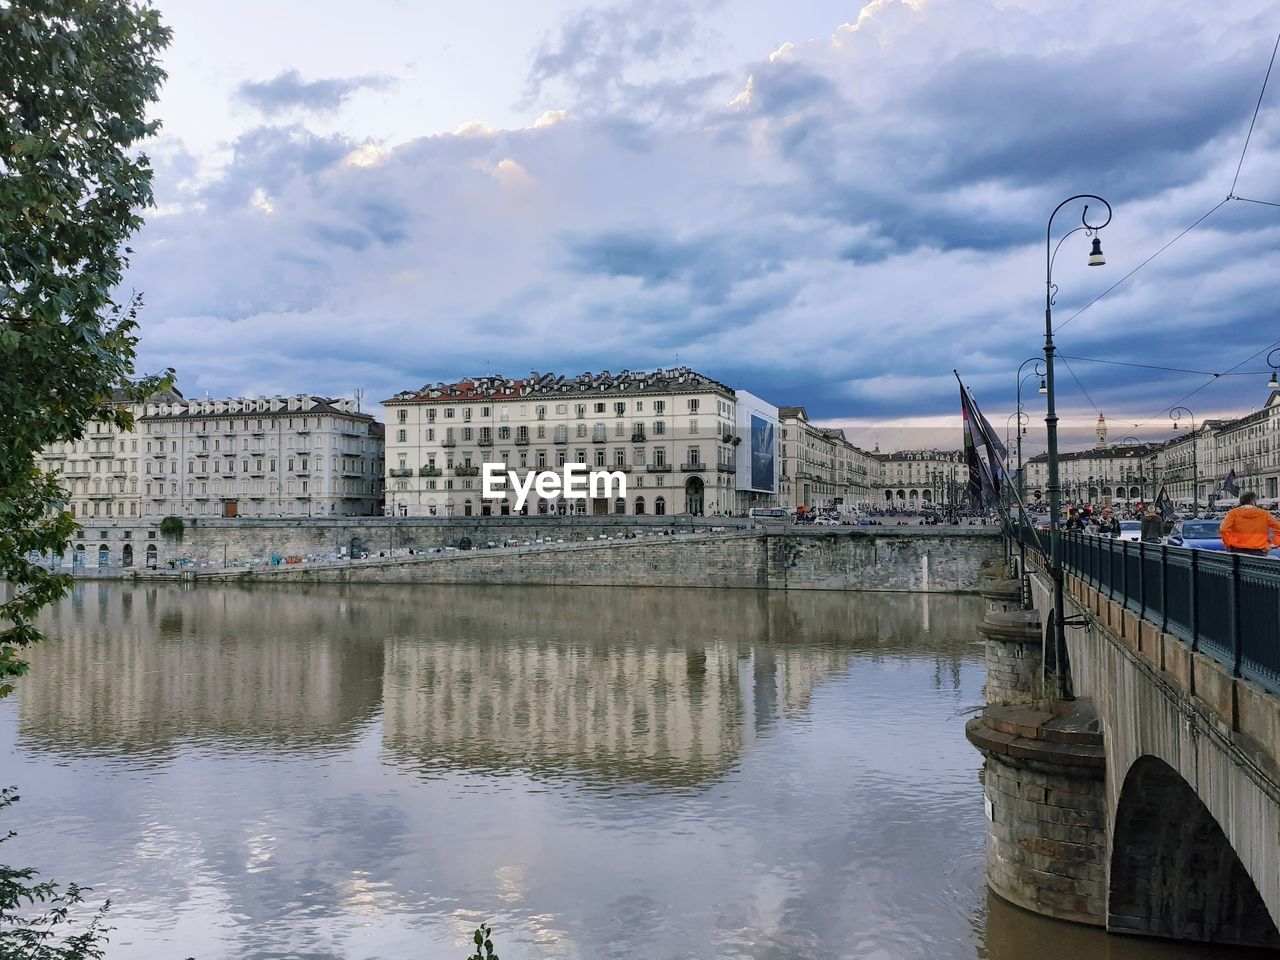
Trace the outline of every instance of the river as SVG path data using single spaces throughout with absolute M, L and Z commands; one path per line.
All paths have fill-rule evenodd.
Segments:
M 825 957 L 1017 960 L 1088 955 L 1126 960 L 1244 956 L 1244 952 L 1137 941 L 1037 918 L 988 896 L 983 880 L 984 812 L 977 754 L 963 738 L 963 722 L 982 702 L 981 601 L 961 596 L 557 587 L 191 587 L 86 583 L 43 619 L 51 639 L 32 654 L 32 673 L 0 707 L 0 784 L 18 784 L 22 798 L 0 821 L 19 835 L 3 847 L 5 863 L 36 865 L 46 877 L 92 885 L 91 901 L 111 898 L 109 960 L 309 958 L 463 960 L 476 923 L 488 921 L 503 960 L 546 958 Z

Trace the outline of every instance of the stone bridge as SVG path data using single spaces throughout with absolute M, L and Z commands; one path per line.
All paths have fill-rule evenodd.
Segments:
M 985 757 L 984 786 L 989 820 L 988 879 L 994 893 L 1043 915 L 1106 927 L 1111 932 L 1280 949 L 1280 699 L 1238 674 L 1239 656 L 1231 666 L 1193 649 L 1193 644 L 1161 629 L 1159 619 L 1145 619 L 1071 571 L 1066 577 L 1067 650 L 1073 699 L 1054 699 L 1043 681 L 1043 650 L 1051 650 L 1052 584 L 1041 559 L 1029 553 L 1026 576 L 1003 580 L 1009 570 L 988 570 L 985 591 L 991 609 L 981 631 L 986 641 L 989 672 L 986 711 L 967 725 L 969 738 Z M 1280 605 L 1271 613 L 1280 626 Z

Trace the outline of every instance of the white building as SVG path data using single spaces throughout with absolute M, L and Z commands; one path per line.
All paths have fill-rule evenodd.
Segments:
M 877 465 L 875 488 L 878 494 L 876 506 L 882 509 L 899 510 L 917 510 L 950 506 L 963 506 L 963 499 L 967 494 L 968 475 L 961 450 L 919 449 L 882 453 L 877 450 L 874 454 Z
M 734 510 L 739 438 L 733 389 L 684 367 L 649 372 L 587 373 L 574 377 L 534 373 L 526 378 L 481 377 L 403 392 L 383 402 L 387 412 L 387 503 L 390 510 L 406 516 L 464 516 L 584 512 L 627 515 L 710 514 Z M 481 498 L 481 464 L 494 463 L 516 473 L 521 483 L 530 472 L 558 471 L 567 463 L 583 463 L 589 468 L 621 472 L 627 477 L 627 496 L 586 501 L 531 495 L 518 511 L 513 491 L 500 500 Z
M 144 516 L 221 517 L 317 517 L 370 515 L 381 512 L 383 469 L 383 430 L 371 415 L 357 411 L 355 401 L 302 395 L 219 400 L 151 399 L 137 420 L 142 508 Z

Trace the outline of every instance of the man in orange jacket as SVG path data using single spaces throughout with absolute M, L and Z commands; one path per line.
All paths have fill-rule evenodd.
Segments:
M 1271 544 L 1280 545 L 1280 523 L 1267 511 L 1255 505 L 1256 493 L 1246 492 L 1240 495 L 1240 505 L 1228 512 L 1220 527 L 1220 533 L 1225 549 L 1230 552 L 1266 556 Z

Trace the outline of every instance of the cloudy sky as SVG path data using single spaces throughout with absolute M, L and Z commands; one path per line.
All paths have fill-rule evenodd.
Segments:
M 1266 348 L 1280 344 L 1280 209 L 1227 198 L 1280 24 L 1274 0 L 1077 2 L 1073 0 L 805 0 L 633 0 L 587 7 L 573 0 L 476 4 L 372 0 L 363 3 L 157 0 L 174 33 L 153 156 L 158 204 L 139 240 L 129 283 L 146 294 L 142 367 L 174 366 L 187 395 L 365 391 L 370 401 L 428 382 L 477 374 L 690 366 L 778 403 L 804 403 L 816 420 L 845 424 L 859 444 L 958 440 L 954 366 L 1003 428 L 1019 362 L 1043 348 L 1044 222 L 1059 200 L 1085 191 L 1107 197 L 1115 216 L 1102 235 L 1108 265 L 1089 269 L 1084 233 L 1066 239 L 1056 264 L 1058 346 L 1066 356 L 1180 368 L 1176 373 L 1074 360 L 1059 370 L 1060 406 L 1076 437 L 1090 435 L 1100 407 L 1116 436 L 1168 436 L 1168 406 L 1228 370 L 1184 402 L 1200 417 L 1250 409 L 1266 400 Z M 1280 77 L 1273 77 L 1233 193 L 1280 203 Z M 1211 209 L 1210 217 L 1077 318 L 1072 316 Z M 1079 205 L 1058 215 L 1054 238 L 1079 224 Z

